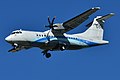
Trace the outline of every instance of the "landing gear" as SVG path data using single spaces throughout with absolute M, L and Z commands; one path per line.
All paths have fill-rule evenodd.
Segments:
M 44 54 L 46 58 L 50 58 L 51 56 L 50 52 L 49 54 L 48 51 L 49 50 L 45 50 L 41 53 L 43 53 L 43 56 Z
M 12 46 L 14 47 L 7 52 L 15 52 L 20 50 L 21 48 L 18 44 L 14 43 Z
M 19 47 L 18 44 L 15 43 L 12 45 L 15 49 Z
M 45 58 L 50 58 L 51 56 L 50 52 L 49 54 L 48 52 L 45 56 L 47 57 Z

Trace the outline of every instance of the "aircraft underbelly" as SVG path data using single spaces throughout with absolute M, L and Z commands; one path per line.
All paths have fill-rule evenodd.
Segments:
M 90 46 L 88 44 L 90 43 L 90 45 L 94 45 L 92 44 L 89 42 L 85 40 L 77 39 L 73 38 L 75 39 L 61 38 L 54 39 L 56 38 L 53 39 L 50 39 L 50 41 L 46 40 L 48 39 L 41 40 L 37 40 L 37 42 L 34 42 L 34 45 L 32 45 L 38 47 L 42 49 L 47 49 L 60 50 L 60 47 L 64 45 L 67 51 L 68 50 L 74 50 L 79 49 Z
M 50 41 L 46 40 L 42 41 L 43 42 L 40 41 L 36 42 L 38 41 L 33 42 L 35 41 L 31 42 L 32 41 L 28 42 L 30 41 L 23 41 L 17 42 L 19 41 L 13 42 L 19 44 L 23 46 L 38 47 L 45 50 L 47 49 L 51 50 L 49 49 L 56 50 L 60 50 L 60 47 L 65 46 L 65 50 L 74 50 L 83 48 L 88 47 L 90 47 L 96 45 L 92 42 L 86 41 L 87 40 L 75 39 L 66 39 L 58 38 L 58 40 L 54 39 Z
M 50 50 L 60 50 L 60 49 L 63 45 L 65 48 L 65 50 L 74 50 L 83 48 L 88 47 L 95 45 L 95 43 L 85 40 L 77 38 L 71 38 L 63 37 L 60 37 L 56 38 L 50 38 L 50 40 L 49 42 L 47 38 L 41 38 L 35 41 L 22 41 L 18 42 L 16 41 L 15 43 L 25 46 L 36 47 L 38 47 L 45 50 L 49 49 Z
M 65 48 L 66 47 L 66 50 L 76 50 L 76 49 L 80 49 L 88 46 L 87 45 L 83 43 L 79 43 L 78 45 L 77 43 L 68 43 L 68 42 L 64 42 L 62 44 L 59 44 L 60 42 L 57 41 L 57 42 L 52 42 L 47 44 L 46 43 L 39 43 L 39 45 L 41 45 L 41 46 L 39 46 L 41 49 L 53 49 L 53 50 L 60 50 L 60 48 L 63 44 L 66 44 Z M 62 42 L 62 41 L 61 41 Z

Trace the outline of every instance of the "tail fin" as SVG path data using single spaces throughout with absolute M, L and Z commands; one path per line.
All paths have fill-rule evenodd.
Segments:
M 98 17 L 94 18 L 94 21 L 88 24 L 89 28 L 82 34 L 87 38 L 97 40 L 103 40 L 103 31 L 104 33 L 103 27 L 105 20 L 113 16 L 114 14 L 115 13 L 112 13 L 108 14 L 104 16 L 96 16 Z

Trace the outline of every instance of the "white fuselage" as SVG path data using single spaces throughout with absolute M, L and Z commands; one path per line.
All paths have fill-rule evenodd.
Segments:
M 79 34 L 72 34 L 72 35 L 64 33 L 65 34 L 52 34 L 54 33 L 50 31 L 52 30 L 50 30 L 43 32 L 28 31 L 20 30 L 15 30 L 17 31 L 13 31 L 13 33 L 6 38 L 6 42 L 7 40 L 10 44 L 14 44 L 15 43 L 21 46 L 30 47 L 38 47 L 45 50 L 47 49 L 50 50 L 60 50 L 61 45 L 62 46 L 65 46 L 65 49 L 68 50 L 73 50 L 80 49 L 82 48 L 95 46 L 105 44 L 109 42 L 103 41 L 94 40 L 90 39 L 84 38 L 84 36 L 80 35 L 83 33 Z

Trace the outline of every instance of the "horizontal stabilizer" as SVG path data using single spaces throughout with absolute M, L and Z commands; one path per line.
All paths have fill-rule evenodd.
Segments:
M 105 20 L 110 18 L 111 17 L 115 15 L 114 13 L 109 13 L 111 14 L 108 14 L 104 16 L 97 16 L 95 19 L 99 22 L 102 27 L 103 27 L 103 24 Z M 93 21 L 88 24 L 85 26 L 90 27 L 93 23 Z
M 97 21 L 105 20 L 115 15 L 114 13 L 109 13 L 111 14 L 108 14 L 104 16 L 102 16 L 102 17 L 97 19 Z

